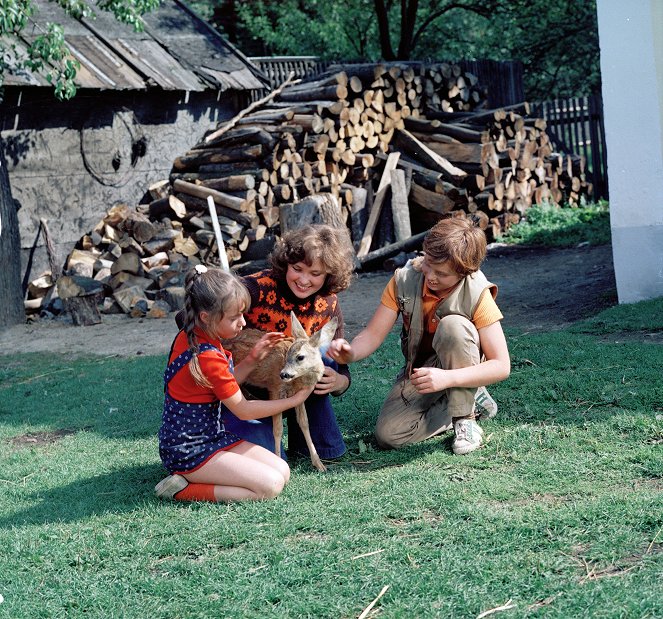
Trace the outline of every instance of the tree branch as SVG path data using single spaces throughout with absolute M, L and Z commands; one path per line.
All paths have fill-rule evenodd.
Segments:
M 468 4 L 457 2 L 452 3 L 432 13 L 425 19 L 412 38 L 412 48 L 414 49 L 424 31 L 437 19 L 449 11 L 456 8 L 462 9 L 473 12 L 482 17 L 489 17 L 501 6 L 500 1 L 491 3 L 492 6 L 485 5 L 480 3 L 474 3 Z

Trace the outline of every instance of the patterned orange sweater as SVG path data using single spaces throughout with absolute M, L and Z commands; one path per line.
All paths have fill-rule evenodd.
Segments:
M 291 335 L 290 311 L 294 312 L 308 336 L 317 331 L 334 317 L 338 317 L 338 326 L 334 338 L 344 338 L 344 327 L 343 316 L 336 293 L 324 296 L 317 294 L 302 300 L 295 296 L 285 282 L 275 281 L 270 270 L 264 270 L 241 278 L 251 296 L 251 306 L 244 316 L 248 327 L 258 329 L 266 332 L 276 331 Z M 341 365 L 337 371 L 349 378 L 350 376 L 347 366 Z

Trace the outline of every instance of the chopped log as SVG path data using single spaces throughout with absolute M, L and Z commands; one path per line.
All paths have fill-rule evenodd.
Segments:
M 125 313 L 129 314 L 133 308 L 135 304 L 142 300 L 147 301 L 144 291 L 140 286 L 130 286 L 113 291 L 113 297 Z
M 456 201 L 443 194 L 432 192 L 419 186 L 413 182 L 410 194 L 410 200 L 414 203 L 430 211 L 443 215 L 448 213 L 456 207 Z
M 89 251 L 74 249 L 70 254 L 67 260 L 66 267 L 67 273 L 71 275 L 78 275 L 91 278 L 94 271 L 94 265 L 98 257 L 98 252 Z
M 114 275 L 120 272 L 126 272 L 135 275 L 141 275 L 143 272 L 143 268 L 141 258 L 136 254 L 132 252 L 128 252 L 123 254 L 111 265 L 111 274 Z
M 408 252 L 420 248 L 428 231 L 427 230 L 403 241 L 397 242 L 373 251 L 358 259 L 364 269 L 371 264 L 385 259 L 401 252 Z
M 434 141 L 429 141 L 426 144 L 429 149 L 442 157 L 451 163 L 456 164 L 466 164 L 464 163 L 478 164 L 482 164 L 482 145 L 478 143 L 442 143 Z
M 153 200 L 158 200 L 167 197 L 169 193 L 169 184 L 170 184 L 168 180 L 161 180 L 154 183 L 149 186 L 148 191 Z
M 351 186 L 352 198 L 350 202 L 350 225 L 351 237 L 356 251 L 359 246 L 363 232 L 365 228 L 368 217 L 367 201 L 368 193 L 364 187 Z
M 51 276 L 54 283 L 60 275 L 61 268 L 59 262 L 49 229 L 47 220 L 44 218 L 40 218 L 40 229 L 43 235 L 46 248 L 49 264 L 51 271 Z M 0 235 L 1 233 L 1 221 L 0 223 Z M 96 236 L 100 238 L 100 236 L 97 232 Z
M 242 146 L 226 149 L 214 149 L 195 151 L 190 151 L 189 154 L 175 158 L 173 165 L 173 170 L 182 171 L 196 169 L 203 165 L 214 164 L 220 164 L 233 162 L 245 162 L 249 160 L 253 161 L 262 157 L 264 153 L 262 144 L 256 145 Z
M 213 199 L 215 203 L 220 205 L 237 211 L 244 212 L 252 210 L 250 201 L 240 199 L 218 191 L 176 179 L 173 185 L 174 190 L 196 197 L 206 199 L 209 195 Z
M 58 295 L 61 299 L 65 299 L 82 296 L 96 295 L 104 292 L 105 288 L 103 284 L 89 277 L 75 275 L 71 276 L 67 275 L 59 278 L 56 284 Z
M 261 144 L 265 146 L 270 150 L 274 147 L 276 141 L 273 135 L 261 126 L 250 126 L 246 127 L 237 127 L 211 140 L 204 139 L 203 141 L 193 146 L 191 150 L 203 150 L 209 148 L 231 147 L 241 144 Z
M 348 91 L 346 86 L 339 84 L 325 86 L 320 86 L 316 88 L 306 88 L 301 90 L 289 89 L 281 93 L 281 99 L 284 101 L 292 101 L 296 102 L 307 101 L 311 101 L 319 99 L 347 99 Z
M 233 192 L 249 190 L 255 188 L 256 180 L 253 175 L 241 174 L 221 178 L 201 180 L 201 185 L 213 189 L 220 191 Z
M 75 297 L 62 299 L 64 311 L 71 316 L 73 325 L 78 326 L 91 326 L 102 322 L 100 313 L 98 307 L 99 298 L 95 295 Z
M 342 215 L 340 205 L 336 196 L 330 193 L 321 193 L 309 196 L 295 203 L 283 204 L 279 206 L 281 230 L 282 233 L 310 224 L 322 223 L 341 228 L 346 227 Z
M 217 203 L 216 208 L 217 214 L 235 220 L 246 228 L 254 227 L 259 224 L 259 217 L 253 212 L 243 212 L 222 206 Z M 176 196 L 185 203 L 189 211 L 202 212 L 206 213 L 208 210 L 206 199 L 200 198 L 181 193 Z M 189 221 L 192 221 L 190 216 Z

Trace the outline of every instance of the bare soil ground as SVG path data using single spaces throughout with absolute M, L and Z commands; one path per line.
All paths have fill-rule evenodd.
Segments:
M 481 270 L 499 287 L 497 302 L 504 315 L 504 326 L 526 331 L 555 330 L 617 303 L 611 246 L 606 246 L 557 249 L 492 246 Z M 0 355 L 24 352 L 49 352 L 75 356 L 87 355 L 116 356 L 153 355 L 166 354 L 176 332 L 173 313 L 168 319 L 133 319 L 123 315 L 105 315 L 101 324 L 87 327 L 75 327 L 65 318 L 38 321 L 0 331 Z M 353 337 L 369 320 L 392 273 L 380 272 L 359 274 L 348 290 L 341 293 L 340 298 L 345 318 L 347 336 Z

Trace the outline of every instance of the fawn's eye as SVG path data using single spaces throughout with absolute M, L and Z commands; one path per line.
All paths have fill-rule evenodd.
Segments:
M 305 355 L 301 354 L 296 357 L 297 362 L 298 361 L 303 361 L 305 359 Z

